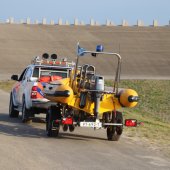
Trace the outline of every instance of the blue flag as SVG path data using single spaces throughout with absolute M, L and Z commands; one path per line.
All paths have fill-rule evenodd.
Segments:
M 81 48 L 78 44 L 78 54 L 79 56 L 83 56 L 85 51 L 87 51 L 83 48 Z

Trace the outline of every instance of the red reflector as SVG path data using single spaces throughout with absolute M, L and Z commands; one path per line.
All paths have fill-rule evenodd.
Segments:
M 37 86 L 33 86 L 32 89 L 32 91 L 37 91 Z
M 126 119 L 125 122 L 125 126 L 132 127 L 136 127 L 137 125 L 137 120 L 135 119 Z
M 62 120 L 62 124 L 72 125 L 73 123 L 73 119 L 71 118 L 66 118 Z
M 33 86 L 32 89 L 31 95 L 31 99 L 36 99 L 37 97 L 37 86 Z

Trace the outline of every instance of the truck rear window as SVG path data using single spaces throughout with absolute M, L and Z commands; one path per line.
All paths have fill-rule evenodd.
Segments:
M 69 69 L 60 69 L 42 67 L 35 67 L 33 73 L 33 77 L 35 77 L 39 78 L 43 76 L 59 76 L 63 78 L 67 78 L 69 74 Z

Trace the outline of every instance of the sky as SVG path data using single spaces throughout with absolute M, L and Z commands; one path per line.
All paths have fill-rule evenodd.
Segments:
M 159 25 L 168 25 L 170 18 L 170 0 L 0 0 L 0 21 L 2 22 L 11 17 L 13 17 L 16 21 L 20 21 L 22 19 L 30 18 L 32 22 L 36 20 L 42 21 L 42 18 L 46 18 L 48 23 L 51 19 L 57 22 L 60 17 L 64 21 L 68 20 L 71 23 L 73 23 L 75 18 L 80 21 L 84 21 L 84 23 L 89 24 L 91 18 L 101 24 L 105 24 L 107 18 L 111 21 L 116 25 L 120 25 L 123 19 L 127 20 L 130 25 L 135 25 L 138 19 L 142 20 L 145 25 L 151 25 L 154 19 L 158 20 Z

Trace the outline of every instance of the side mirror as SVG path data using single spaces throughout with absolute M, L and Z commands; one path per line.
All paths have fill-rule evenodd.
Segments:
M 12 80 L 18 81 L 18 75 L 12 75 L 11 77 L 11 81 Z

